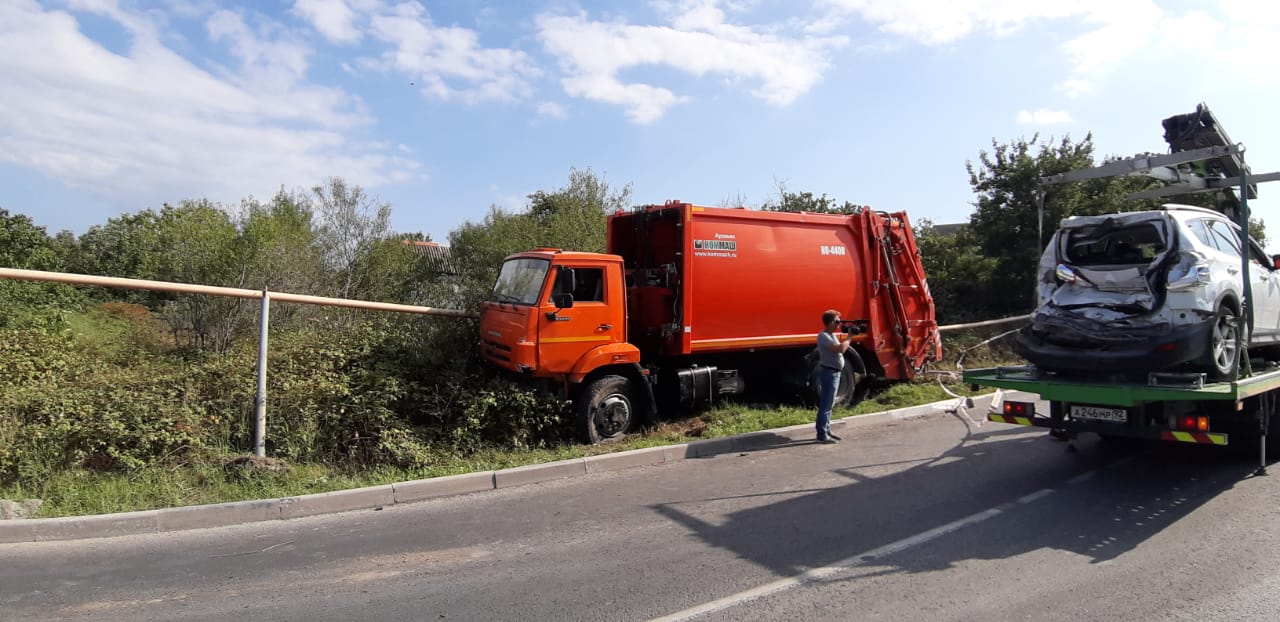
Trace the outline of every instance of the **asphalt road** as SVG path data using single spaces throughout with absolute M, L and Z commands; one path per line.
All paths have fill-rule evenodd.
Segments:
M 656 618 L 714 620 L 1280 620 L 1280 464 L 1272 477 L 1250 477 L 1254 459 L 1199 446 L 1150 445 L 1117 449 L 1083 438 L 1073 453 L 1038 430 L 987 422 L 979 429 L 954 416 L 943 414 L 855 430 L 839 445 L 799 443 L 763 451 L 724 455 L 360 512 L 198 531 L 92 540 L 0 545 L 0 620 L 650 620 Z

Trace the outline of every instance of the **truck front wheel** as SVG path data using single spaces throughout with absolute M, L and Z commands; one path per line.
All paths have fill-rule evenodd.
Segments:
M 576 422 L 577 434 L 582 442 L 594 444 L 619 439 L 629 431 L 636 419 L 636 403 L 631 381 L 627 377 L 616 375 L 606 375 L 596 379 L 584 388 L 576 403 Z

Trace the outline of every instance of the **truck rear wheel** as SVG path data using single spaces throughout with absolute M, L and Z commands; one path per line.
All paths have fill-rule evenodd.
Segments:
M 577 434 L 582 442 L 594 444 L 622 438 L 629 430 L 637 419 L 635 398 L 631 381 L 627 377 L 616 375 L 607 375 L 597 378 L 585 387 L 576 404 L 576 422 Z
M 842 371 L 833 406 L 852 406 L 862 401 L 866 396 L 869 390 L 866 367 L 858 353 L 851 349 L 845 353 L 845 364 Z M 806 396 L 809 402 L 814 405 L 818 403 L 821 391 L 818 375 L 820 370 L 818 353 L 816 349 L 808 357 L 809 374 L 808 391 Z
M 864 400 L 870 391 L 870 384 L 865 363 L 858 352 L 851 349 L 845 353 L 846 363 L 844 370 L 848 373 L 848 381 L 851 387 L 851 394 L 846 405 L 852 407 Z M 846 377 L 842 376 L 842 383 L 846 381 Z

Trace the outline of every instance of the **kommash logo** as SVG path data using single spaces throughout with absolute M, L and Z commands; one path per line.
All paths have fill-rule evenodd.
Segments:
M 716 233 L 713 239 L 697 239 L 693 240 L 694 255 L 698 257 L 736 257 L 737 243 L 735 234 L 724 234 Z

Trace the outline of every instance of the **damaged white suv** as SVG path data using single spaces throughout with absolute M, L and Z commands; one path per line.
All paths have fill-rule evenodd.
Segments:
M 1014 347 L 1020 355 L 1043 370 L 1064 373 L 1144 373 L 1180 369 L 1205 372 L 1214 379 L 1234 378 L 1244 344 L 1254 349 L 1280 343 L 1280 273 L 1256 241 L 1248 239 L 1249 275 L 1253 308 L 1253 326 L 1247 328 L 1242 311 L 1244 301 L 1239 227 L 1220 212 L 1198 207 L 1166 205 L 1160 210 L 1065 218 L 1041 257 L 1037 287 L 1038 305 L 1030 325 L 1019 333 Z

